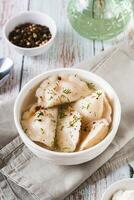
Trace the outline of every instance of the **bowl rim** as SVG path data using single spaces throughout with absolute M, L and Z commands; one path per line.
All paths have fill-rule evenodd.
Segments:
M 80 72 L 84 72 L 88 73 L 92 76 L 97 77 L 100 81 L 104 83 L 110 87 L 114 94 L 116 100 L 116 104 L 118 105 L 117 119 L 118 119 L 117 123 L 114 128 L 116 130 L 113 138 L 113 140 L 116 134 L 120 123 L 121 117 L 121 105 L 118 97 L 115 91 L 109 83 L 99 76 L 89 71 L 81 69 L 75 68 L 56 68 L 58 69 L 53 69 L 40 74 L 36 76 L 26 83 L 21 90 L 17 97 L 15 101 L 14 108 L 14 118 L 15 124 L 17 128 L 19 135 L 26 139 L 28 144 L 38 151 L 46 152 L 53 155 L 62 156 L 60 157 L 64 156 L 68 157 L 82 155 L 102 146 L 110 137 L 113 131 L 113 129 L 111 130 L 110 131 L 108 135 L 99 143 L 92 147 L 82 151 L 76 152 L 60 152 L 52 151 L 48 149 L 42 147 L 33 142 L 27 135 L 24 131 L 21 125 L 20 120 L 17 119 L 17 108 L 19 104 L 20 97 L 21 97 L 28 86 L 37 79 L 38 79 L 43 76 L 48 74 L 48 76 L 50 76 L 49 73 L 58 72 L 60 72 L 59 73 L 64 71 L 68 72 L 72 71 L 77 73 L 78 71 Z
M 48 45 L 53 41 L 57 34 L 57 27 L 55 21 L 54 22 L 53 18 L 46 14 L 42 12 L 38 11 L 23 11 L 18 14 L 12 17 L 5 23 L 2 31 L 3 35 L 3 37 L 8 43 L 9 44 L 16 48 L 18 48 L 18 49 L 27 51 L 34 50 L 42 49 L 42 48 L 47 46 Z M 30 14 L 41 15 L 45 17 L 49 18 L 49 19 L 53 25 L 54 26 L 55 32 L 53 33 L 50 31 L 52 35 L 52 36 L 46 43 L 42 45 L 37 47 L 27 48 L 18 46 L 14 44 L 10 41 L 6 35 L 6 29 L 9 24 L 10 22 L 11 24 L 11 21 L 21 16 L 22 15 L 28 15 Z M 49 29 L 49 26 L 48 27 Z
M 109 193 L 112 188 L 114 189 L 115 188 L 119 185 L 125 183 L 127 184 L 129 182 L 133 182 L 134 184 L 134 178 L 124 178 L 124 179 L 117 181 L 111 184 L 106 190 L 103 194 L 101 198 L 101 200 L 108 200 L 110 199 L 106 199 L 106 195 Z M 122 188 L 121 188 L 119 189 L 118 189 L 115 191 L 122 190 Z

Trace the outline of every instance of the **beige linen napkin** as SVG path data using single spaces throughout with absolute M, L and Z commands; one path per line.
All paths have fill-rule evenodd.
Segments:
M 134 58 L 132 54 L 134 51 L 124 44 L 119 47 L 110 49 L 97 57 L 91 62 L 88 61 L 76 67 L 84 68 L 90 70 L 96 73 L 102 77 L 110 83 L 116 91 L 120 99 L 122 108 L 122 118 L 120 126 L 117 135 L 110 146 L 107 148 L 108 149 L 95 159 L 91 161 L 81 165 L 73 166 L 57 166 L 49 164 L 45 161 L 38 158 L 32 154 L 22 142 L 19 136 L 10 143 L 1 149 L 0 153 L 1 163 L 1 172 L 9 179 L 26 190 L 34 199 L 47 200 L 58 200 L 62 199 L 81 184 L 85 180 L 90 176 L 98 169 L 101 171 L 110 169 L 117 166 L 122 163 L 134 159 L 134 113 L 134 97 L 133 93 L 134 79 Z M 6 134 L 5 129 L 10 134 L 10 125 L 8 130 L 8 125 L 13 116 L 11 112 L 10 113 L 8 107 L 12 106 L 8 103 L 4 102 L 0 110 L 1 117 L 3 114 L 2 120 L 0 123 L 0 136 L 4 132 L 5 136 Z M 16 129 L 12 128 L 12 134 L 16 135 Z M 107 161 L 112 157 L 112 158 L 108 163 Z M 6 114 L 4 108 L 6 107 Z M 105 165 L 101 167 L 104 163 Z M 121 150 L 119 149 L 124 148 Z M 97 172 L 96 177 L 97 179 Z

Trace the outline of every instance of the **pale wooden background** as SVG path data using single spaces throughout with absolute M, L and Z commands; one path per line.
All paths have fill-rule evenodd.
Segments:
M 0 90 L 0 100 L 3 100 L 17 96 L 20 90 L 25 83 L 35 76 L 49 69 L 61 67 L 69 67 L 82 61 L 87 58 L 90 59 L 99 52 L 103 50 L 112 45 L 109 41 L 109 43 L 90 41 L 81 37 L 76 33 L 72 29 L 67 19 L 66 12 L 66 7 L 68 0 L 0 0 L 0 57 L 4 57 L 8 56 L 13 59 L 14 63 L 14 69 L 12 74 L 6 84 Z M 36 10 L 44 12 L 48 14 L 53 17 L 56 22 L 58 30 L 57 37 L 54 44 L 48 52 L 43 55 L 33 58 L 25 57 L 16 53 L 16 52 L 9 48 L 5 42 L 2 38 L 2 28 L 4 24 L 10 17 L 15 15 L 26 10 Z M 103 193 L 108 186 L 115 181 L 123 178 L 132 176 L 132 168 L 128 165 L 126 165 L 117 170 L 106 175 L 105 173 L 100 175 L 99 180 L 96 181 L 94 175 L 91 177 L 69 196 L 65 200 L 100 200 Z

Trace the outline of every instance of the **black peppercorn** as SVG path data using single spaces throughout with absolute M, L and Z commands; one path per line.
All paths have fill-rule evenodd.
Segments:
M 48 42 L 51 38 L 52 36 L 50 31 L 48 27 L 43 25 L 38 24 L 26 23 L 24 24 L 18 25 L 18 26 L 14 28 L 14 30 L 10 32 L 9 36 L 9 40 L 14 44 L 21 47 L 30 48 L 37 47 L 43 45 Z

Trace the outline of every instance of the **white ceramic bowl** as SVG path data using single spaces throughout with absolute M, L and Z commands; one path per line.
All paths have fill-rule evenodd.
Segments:
M 49 49 L 53 42 L 56 35 L 57 30 L 56 29 L 56 25 L 52 18 L 51 18 L 47 15 L 40 12 L 30 11 L 25 11 L 27 12 L 23 12 L 16 16 L 12 18 L 8 21 L 6 23 L 4 26 L 3 31 L 3 35 L 5 39 L 11 48 L 13 48 L 19 53 L 23 55 L 30 56 L 35 56 L 43 53 Z M 9 34 L 16 26 L 28 22 L 34 23 L 38 24 L 45 25 L 49 28 L 52 35 L 52 38 L 45 44 L 41 46 L 32 48 L 25 48 L 17 46 L 10 42 L 8 38 Z
M 110 144 L 115 136 L 120 122 L 121 112 L 121 108 L 119 100 L 115 92 L 111 86 L 104 80 L 98 76 L 90 72 L 83 70 L 77 69 L 67 68 L 65 69 L 57 69 L 49 71 L 46 72 L 34 78 L 25 85 L 18 96 L 14 107 L 14 117 L 16 126 L 19 133 L 23 141 L 30 150 L 39 157 L 48 161 L 61 165 L 73 165 L 83 163 L 93 159 L 103 152 Z M 92 82 L 96 84 L 98 86 L 103 89 L 108 96 L 112 104 L 113 110 L 113 121 L 112 125 L 111 130 L 105 139 L 101 142 L 95 146 L 86 150 L 79 152 L 70 153 L 56 152 L 51 151 L 41 147 L 36 144 L 30 140 L 28 136 L 24 133 L 24 131 L 21 126 L 20 121 L 22 112 L 24 111 L 31 101 L 32 99 L 34 102 L 35 96 L 34 98 L 35 93 L 34 93 L 37 86 L 45 79 L 50 76 L 55 75 L 59 75 L 60 73 L 69 74 L 76 74 L 81 78 L 88 82 Z
M 120 181 L 118 181 L 111 185 L 106 191 L 103 196 L 101 200 L 111 200 L 112 197 L 114 193 L 120 190 L 134 190 L 134 178 L 127 178 L 129 179 L 124 179 Z

